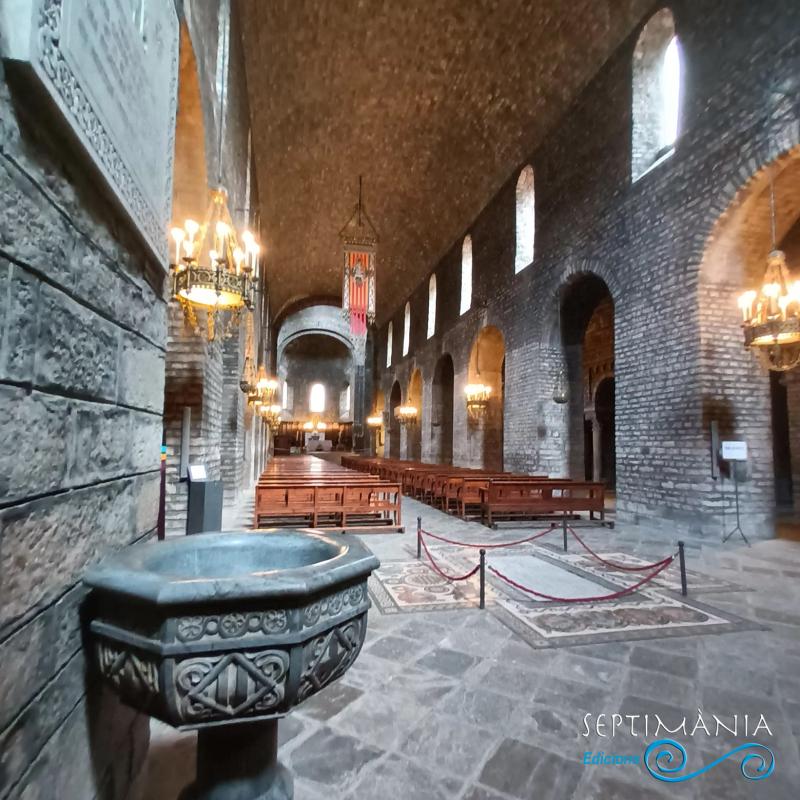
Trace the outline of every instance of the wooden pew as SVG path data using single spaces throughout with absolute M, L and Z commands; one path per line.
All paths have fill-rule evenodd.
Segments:
M 500 515 L 507 519 L 571 515 L 582 512 L 588 512 L 592 520 L 598 512 L 600 524 L 605 524 L 604 502 L 605 485 L 601 482 L 576 481 L 556 479 L 532 480 L 502 478 L 489 481 L 488 485 L 480 489 L 481 501 L 481 521 L 492 527 L 495 523 L 495 516 Z

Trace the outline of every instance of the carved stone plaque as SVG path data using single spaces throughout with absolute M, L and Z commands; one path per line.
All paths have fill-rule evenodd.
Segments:
M 171 212 L 172 176 L 178 71 L 179 24 L 173 0 L 4 0 L 0 5 L 0 31 L 3 57 L 19 63 L 52 100 L 59 115 L 65 120 L 152 252 L 165 267 L 167 262 L 167 230 Z

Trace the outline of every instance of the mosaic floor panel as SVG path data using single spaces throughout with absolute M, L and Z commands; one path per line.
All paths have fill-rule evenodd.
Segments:
M 658 638 L 762 629 L 759 625 L 699 601 L 694 595 L 745 590 L 734 584 L 694 570 L 688 570 L 689 598 L 680 596 L 680 575 L 677 562 L 635 593 L 612 600 L 579 603 L 544 601 L 513 588 L 487 571 L 486 603 L 488 611 L 533 647 L 557 647 L 614 641 Z M 493 565 L 513 580 L 540 592 L 562 597 L 591 597 L 615 592 L 637 582 L 644 573 L 622 573 L 597 562 L 586 553 L 564 553 L 550 547 L 532 545 L 516 548 L 513 555 L 505 551 L 488 552 L 486 565 Z M 436 573 L 425 558 L 417 560 L 410 551 L 408 560 L 386 561 L 369 582 L 375 606 L 385 614 L 476 608 L 479 600 L 479 575 L 462 582 L 449 582 Z M 464 574 L 477 563 L 477 553 L 445 546 L 434 546 L 429 549 L 440 568 L 452 575 Z M 647 560 L 619 552 L 601 553 L 603 559 L 628 566 L 648 564 Z

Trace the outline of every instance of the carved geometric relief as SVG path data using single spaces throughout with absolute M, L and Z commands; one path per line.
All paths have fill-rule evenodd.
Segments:
M 173 155 L 178 72 L 178 19 L 173 3 L 148 3 L 138 23 L 123 5 L 113 0 L 16 0 L 7 15 L 0 14 L 0 40 L 4 40 L 4 55 L 29 66 L 38 83 L 49 94 L 60 117 L 67 123 L 155 257 L 166 265 L 166 231 L 171 211 Z M 19 35 L 30 24 L 36 36 Z
M 158 694 L 159 689 L 157 664 L 144 658 L 139 654 L 122 649 L 102 641 L 97 644 L 96 650 L 98 666 L 102 675 L 120 691 L 145 701 Z
M 259 632 L 270 634 L 282 633 L 288 626 L 288 615 L 284 609 L 272 609 L 267 611 L 244 613 L 236 612 L 227 614 L 183 617 L 177 620 L 176 636 L 180 641 L 187 642 L 197 641 L 206 637 L 228 639 L 232 639 Z
M 278 706 L 284 699 L 289 660 L 288 653 L 278 650 L 238 652 L 215 656 L 209 655 L 183 660 L 176 667 L 174 680 L 178 699 L 178 715 L 185 723 L 216 719 L 228 719 L 266 712 Z
M 303 655 L 303 667 L 298 693 L 297 702 L 301 702 L 305 699 L 345 673 L 358 656 L 366 634 L 366 613 L 332 629 L 313 639 L 304 646 Z
M 302 619 L 303 627 L 310 627 L 317 624 L 321 620 L 329 619 L 338 615 L 343 609 L 356 608 L 362 603 L 366 595 L 366 589 L 365 584 L 360 584 L 313 602 L 304 609 Z

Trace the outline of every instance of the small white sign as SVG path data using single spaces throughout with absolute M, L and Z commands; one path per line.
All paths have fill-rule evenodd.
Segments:
M 729 461 L 747 461 L 747 443 L 743 441 L 722 441 L 722 459 Z
M 195 481 L 204 481 L 207 477 L 206 468 L 204 464 L 197 464 L 188 466 L 190 480 Z

